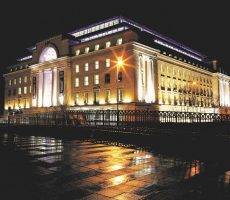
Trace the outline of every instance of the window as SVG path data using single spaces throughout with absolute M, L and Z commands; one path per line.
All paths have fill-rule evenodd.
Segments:
M 18 90 L 18 94 L 21 95 L 21 87 L 19 87 Z
M 110 74 L 105 74 L 105 83 L 108 84 L 110 83 Z
M 122 38 L 118 38 L 117 41 L 117 45 L 121 45 L 122 43 Z
M 20 76 L 18 80 L 19 82 L 20 85 L 22 81 L 21 77 Z
M 8 90 L 8 96 L 11 96 L 11 90 Z
M 94 104 L 98 105 L 99 103 L 99 91 L 98 90 L 94 90 Z
M 99 50 L 100 47 L 99 44 L 96 44 L 95 47 L 95 51 Z
M 13 95 L 16 95 L 16 89 L 13 90 Z
M 119 82 L 122 81 L 122 72 L 119 72 L 118 74 L 118 78 L 117 76 Z
M 78 55 L 80 54 L 80 50 L 76 50 L 75 54 Z
M 75 78 L 75 87 L 79 87 L 79 78 Z
M 99 61 L 95 61 L 95 69 L 99 69 Z
M 27 76 L 24 77 L 24 82 L 27 83 Z
M 107 42 L 106 43 L 106 48 L 109 48 L 111 46 L 111 42 L 109 41 Z
M 79 103 L 79 97 L 80 97 L 79 93 L 76 93 L 75 98 L 75 105 L 78 105 Z
M 89 47 L 86 47 L 85 49 L 85 53 L 88 53 L 89 51 Z
M 75 65 L 75 72 L 78 73 L 79 73 L 79 65 Z
M 32 90 L 32 86 L 29 87 L 29 91 L 31 94 Z
M 110 67 L 110 59 L 106 59 L 106 67 Z
M 89 78 L 90 77 L 86 76 L 84 78 L 84 86 L 88 86 L 89 84 Z
M 9 80 L 9 81 L 8 85 L 11 86 L 12 84 L 12 80 Z
M 123 100 L 123 90 L 122 89 L 118 89 L 118 102 L 122 102 Z
M 89 69 L 89 64 L 87 63 L 85 63 L 85 71 L 88 71 Z
M 27 94 L 27 87 L 24 87 L 24 94 Z
M 110 102 L 110 90 L 108 88 L 105 93 L 105 102 L 108 103 Z
M 99 75 L 97 74 L 95 75 L 94 76 L 94 84 L 97 84 L 95 85 L 99 84 Z
M 84 95 L 84 104 L 88 104 L 88 92 L 85 92 Z

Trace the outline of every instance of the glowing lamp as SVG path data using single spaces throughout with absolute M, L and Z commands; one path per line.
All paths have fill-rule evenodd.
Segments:
M 122 67 L 124 65 L 124 61 L 123 61 L 122 57 L 119 57 L 117 60 L 117 65 L 118 67 Z

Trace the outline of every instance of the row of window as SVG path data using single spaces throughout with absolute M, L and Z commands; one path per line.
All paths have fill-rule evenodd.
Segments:
M 111 66 L 110 62 L 111 63 L 110 59 L 106 59 L 105 61 L 105 65 L 106 67 L 110 67 Z M 94 69 L 97 69 L 95 70 L 99 69 L 99 61 L 95 61 L 94 64 Z M 84 66 L 84 71 L 87 71 L 85 72 L 89 71 L 89 63 L 85 63 Z M 75 72 L 78 73 L 80 72 L 80 67 L 77 63 L 77 65 L 75 65 Z
M 98 85 L 100 82 L 100 76 L 97 74 L 96 73 L 93 77 L 93 83 L 94 85 Z M 111 79 L 110 74 L 108 73 L 104 75 L 104 82 L 105 84 L 109 84 Z M 83 84 L 84 86 L 88 86 L 90 84 L 89 80 L 89 76 L 84 76 L 83 80 Z M 75 87 L 79 87 L 80 85 L 80 79 L 81 78 L 77 77 L 75 79 Z M 120 82 L 122 81 L 122 72 L 119 72 L 118 74 L 117 81 Z
M 26 86 L 24 87 L 19 87 L 18 89 L 8 90 L 8 96 L 12 96 L 11 95 L 15 96 L 17 92 L 18 95 L 25 94 L 29 93 L 28 92 L 28 87 Z M 29 88 L 29 92 L 31 93 L 32 89 L 31 85 Z
M 22 77 L 19 77 L 17 80 L 16 78 L 12 80 L 9 80 L 8 85 L 11 86 L 12 84 L 16 85 L 18 81 L 19 84 L 23 83 L 22 82 Z M 28 79 L 28 77 L 26 76 L 23 77 L 23 82 L 26 83 L 27 83 Z
M 99 103 L 99 90 L 94 90 L 93 93 L 93 103 L 94 105 L 98 105 Z M 111 91 L 112 90 L 109 89 L 105 90 L 105 103 L 111 103 Z M 84 92 L 83 95 L 83 102 L 85 105 L 89 104 L 89 97 L 90 93 L 88 92 Z M 118 102 L 123 102 L 123 98 L 124 94 L 123 89 L 118 89 L 118 93 L 117 98 L 118 98 Z M 75 105 L 77 105 L 81 104 L 80 96 L 80 92 L 77 92 L 75 96 Z
M 90 52 L 91 51 L 93 50 L 91 48 L 90 50 L 90 47 L 85 47 L 84 52 L 86 54 Z M 105 44 L 105 48 L 107 48 L 111 47 L 111 41 L 107 41 Z M 117 45 L 121 45 L 122 43 L 122 38 L 118 38 L 116 44 Z M 94 49 L 93 49 L 95 51 L 96 51 L 100 49 L 100 45 L 98 44 L 97 43 L 94 47 Z M 79 49 L 78 48 L 75 52 L 75 55 L 80 55 L 81 54 L 81 50 Z

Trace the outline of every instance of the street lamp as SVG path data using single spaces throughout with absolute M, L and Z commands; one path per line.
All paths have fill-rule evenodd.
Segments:
M 117 124 L 118 126 L 119 118 L 119 95 L 118 91 L 119 93 L 118 88 L 118 75 L 120 68 L 122 68 L 124 64 L 123 58 L 122 57 L 118 57 L 117 59 L 116 66 L 116 82 L 117 96 L 117 102 L 116 100 L 117 106 L 116 105 L 117 115 Z

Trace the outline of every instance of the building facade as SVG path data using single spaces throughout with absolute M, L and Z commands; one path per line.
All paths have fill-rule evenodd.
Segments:
M 117 109 L 124 110 L 152 110 L 185 112 L 228 113 L 230 105 L 230 77 L 219 72 L 215 62 L 211 61 L 204 55 L 134 22 L 123 17 L 116 17 L 85 27 L 63 35 L 59 35 L 37 43 L 28 49 L 28 55 L 18 59 L 17 64 L 9 67 L 8 72 L 4 75 L 5 81 L 5 112 L 19 110 L 25 113 L 32 113 L 52 111 L 64 106 L 71 110 L 113 110 Z

